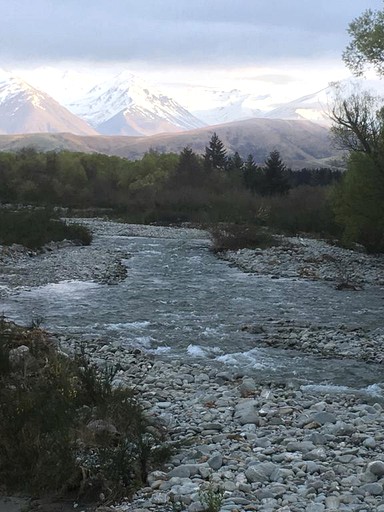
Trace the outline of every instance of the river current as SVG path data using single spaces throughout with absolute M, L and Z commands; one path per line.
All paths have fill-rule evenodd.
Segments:
M 125 347 L 137 347 L 165 358 L 209 359 L 211 365 L 220 362 L 261 379 L 273 381 L 294 381 L 306 386 L 326 386 L 331 390 L 360 389 L 372 394 L 382 395 L 383 383 L 382 367 L 349 360 L 325 359 L 292 351 L 258 347 L 258 335 L 242 330 L 245 325 L 261 325 L 273 329 L 273 324 L 284 319 L 298 323 L 334 327 L 342 324 L 378 329 L 384 328 L 379 308 L 383 301 L 382 290 L 370 288 L 366 291 L 341 293 L 328 283 L 286 278 L 277 279 L 245 273 L 216 258 L 209 250 L 209 240 L 185 234 L 175 238 L 161 238 L 105 234 L 96 238 L 94 244 L 100 247 L 113 247 L 129 253 L 130 257 L 123 261 L 127 268 L 127 278 L 113 286 L 84 281 L 68 281 L 36 287 L 20 288 L 9 293 L 2 307 L 7 317 L 26 323 L 32 318 L 43 317 L 45 328 L 58 333 L 80 335 L 86 339 L 103 339 L 106 343 L 117 340 Z

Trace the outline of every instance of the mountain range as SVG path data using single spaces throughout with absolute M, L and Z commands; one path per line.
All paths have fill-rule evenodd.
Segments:
M 331 145 L 324 109 L 331 90 L 326 89 L 285 104 L 269 111 L 262 110 L 268 97 L 246 94 L 236 89 L 229 91 L 204 91 L 212 100 L 208 106 L 192 113 L 178 103 L 134 75 L 125 72 L 108 81 L 94 87 L 80 99 L 65 106 L 60 104 L 46 93 L 7 73 L 0 72 L 0 135 L 0 150 L 15 150 L 28 145 L 43 150 L 56 150 L 67 149 L 75 151 L 99 152 L 137 159 L 149 150 L 180 152 L 187 145 L 199 153 L 203 153 L 212 133 L 216 131 L 230 153 L 237 150 L 245 159 L 248 154 L 253 154 L 257 162 L 263 162 L 271 150 L 278 148 L 287 164 L 293 167 L 332 165 L 340 154 Z
M 202 90 L 201 95 L 210 102 L 198 110 L 191 112 L 174 100 L 143 80 L 128 72 L 124 72 L 107 81 L 96 86 L 75 101 L 65 105 L 60 104 L 46 93 L 33 87 L 24 81 L 8 73 L 0 72 L 0 132 L 5 134 L 46 132 L 50 133 L 67 132 L 79 135 L 108 135 L 149 136 L 161 133 L 175 133 L 204 127 L 253 118 L 282 119 L 305 119 L 327 124 L 326 109 L 330 92 L 329 88 L 284 104 L 268 111 L 265 107 L 268 96 L 259 96 L 246 93 L 236 89 L 230 91 L 210 90 Z

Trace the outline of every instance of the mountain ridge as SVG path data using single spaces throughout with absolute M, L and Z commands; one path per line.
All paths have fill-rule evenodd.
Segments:
M 68 150 L 75 151 L 103 153 L 133 159 L 141 158 L 147 151 L 154 150 L 160 152 L 172 152 L 179 153 L 184 147 L 189 146 L 198 154 L 203 154 L 213 132 L 216 132 L 230 153 L 238 150 L 244 159 L 250 154 L 254 155 L 256 161 L 261 164 L 272 150 L 278 149 L 287 166 L 293 168 L 335 166 L 341 167 L 342 152 L 332 147 L 329 130 L 325 127 L 311 121 L 297 120 L 253 119 L 202 128 L 173 134 L 166 133 L 154 135 L 149 137 L 105 136 L 101 135 L 91 136 L 77 136 L 63 133 L 59 134 L 0 135 L 0 150 L 7 151 L 16 151 L 27 146 L 32 146 L 39 150 L 47 151 Z
M 70 131 L 78 135 L 94 135 L 98 133 L 84 121 L 76 116 L 46 93 L 33 87 L 26 82 L 12 75 L 2 72 L 0 75 L 0 133 L 9 133 L 13 134 L 20 133 L 48 132 L 57 133 L 65 131 Z
M 113 135 L 151 135 L 164 131 L 174 132 L 202 127 L 204 123 L 194 116 L 186 109 L 174 100 L 164 94 L 148 83 L 127 72 L 123 72 L 113 78 L 94 87 L 81 99 L 68 106 L 71 110 L 94 127 L 100 134 Z

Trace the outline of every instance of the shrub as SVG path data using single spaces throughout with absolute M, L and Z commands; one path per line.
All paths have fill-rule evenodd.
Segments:
M 51 241 L 60 241 L 66 239 L 75 240 L 85 245 L 89 245 L 92 240 L 92 236 L 89 230 L 84 226 L 76 224 L 68 224 L 64 221 L 58 219 L 52 210 L 42 209 L 23 209 L 15 211 L 5 210 L 0 210 L 0 243 L 5 245 L 20 244 L 31 249 L 39 249 L 45 244 Z
M 274 228 L 290 234 L 296 234 L 300 232 L 324 235 L 337 235 L 340 231 L 336 223 L 334 214 L 331 206 L 329 189 L 325 187 L 321 187 L 302 186 L 293 189 L 285 196 L 265 198 L 263 201 L 264 208 L 268 211 L 267 224 Z
M 226 224 L 208 228 L 213 242 L 212 250 L 215 252 L 219 252 L 229 250 L 236 250 L 246 248 L 254 249 L 257 248 L 265 248 L 279 244 L 266 229 L 259 226 L 249 225 L 244 225 Z
M 154 463 L 161 463 L 168 454 L 163 448 L 163 433 L 155 426 L 149 424 L 132 390 L 123 388 L 114 389 L 112 385 L 114 369 L 101 372 L 88 359 L 82 347 L 75 358 L 71 358 L 58 351 L 45 332 L 38 328 L 28 329 L 19 327 L 2 319 L 0 323 L 0 486 L 8 492 L 26 492 L 40 495 L 54 491 L 66 492 L 75 491 L 84 499 L 97 499 L 102 491 L 109 501 L 122 496 L 128 496 L 146 479 L 147 473 Z M 19 358 L 15 358 L 15 350 L 20 352 Z M 160 452 L 164 457 L 159 460 Z
M 220 487 L 215 486 L 213 483 L 210 483 L 207 489 L 199 491 L 199 499 L 202 504 L 205 508 L 204 509 L 205 512 L 219 512 L 223 504 L 224 496 L 224 490 Z

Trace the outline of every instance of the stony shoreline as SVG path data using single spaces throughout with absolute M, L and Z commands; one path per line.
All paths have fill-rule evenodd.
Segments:
M 274 279 L 285 278 L 328 281 L 332 286 L 347 285 L 344 289 L 357 290 L 365 286 L 384 286 L 384 255 L 369 255 L 364 253 L 346 249 L 330 244 L 325 241 L 309 238 L 276 236 L 279 245 L 264 249 L 241 249 L 237 251 L 228 251 L 221 253 L 220 257 L 246 272 L 270 276 Z
M 161 422 L 168 433 L 169 439 L 177 448 L 169 463 L 163 469 L 148 474 L 148 485 L 137 493 L 132 501 L 100 510 L 120 512 L 172 512 L 176 510 L 202 512 L 201 495 L 208 489 L 221 489 L 224 493 L 221 511 L 302 512 L 343 511 L 384 511 L 384 435 L 383 431 L 384 413 L 382 401 L 374 396 L 357 396 L 350 393 L 329 393 L 316 389 L 288 385 L 261 384 L 246 376 L 241 377 L 227 367 L 203 363 L 154 359 L 136 351 L 127 354 L 118 344 L 104 345 L 93 343 L 88 348 L 95 361 L 117 365 L 120 369 L 115 378 L 114 386 L 128 385 L 135 389 L 148 415 Z M 67 351 L 73 341 L 62 338 L 59 344 Z
M 262 383 L 218 363 L 213 366 L 209 361 L 161 360 L 135 351 L 127 352 L 117 343 L 88 342 L 89 355 L 99 364 L 111 364 L 119 368 L 113 384 L 134 387 L 148 415 L 161 421 L 168 432 L 170 442 L 178 446 L 167 467 L 149 474 L 148 486 L 137 493 L 132 502 L 103 508 L 99 511 L 132 512 L 185 510 L 189 512 L 202 512 L 201 491 L 219 488 L 224 492 L 221 510 L 235 512 L 251 511 L 272 512 L 373 511 L 384 512 L 384 403 L 374 394 L 358 395 L 344 392 L 332 393 L 319 389 Z M 222 255 L 226 260 L 246 271 L 263 273 L 274 278 L 322 279 L 334 286 L 340 281 L 339 267 L 345 270 L 345 280 L 357 287 L 384 287 L 384 258 L 355 253 L 316 240 L 288 239 L 285 245 L 261 251 L 244 250 Z M 90 247 L 68 247 L 31 257 L 27 254 L 15 257 L 7 255 L 1 260 L 6 282 L 13 286 L 37 286 L 43 274 L 48 281 L 67 279 L 96 280 L 114 273 L 114 264 L 120 265 L 130 256 L 107 249 L 97 242 L 99 236 L 114 234 L 125 236 L 180 236 L 174 229 L 149 226 L 134 226 L 91 220 L 85 221 L 95 232 L 96 243 Z M 260 343 L 311 352 L 323 357 L 352 357 L 370 362 L 384 362 L 384 334 L 349 328 L 327 329 L 281 321 L 273 326 L 243 326 L 256 334 Z M 63 336 L 57 339 L 63 350 L 72 351 L 75 340 Z M 205 233 L 197 230 L 185 236 L 208 239 Z

